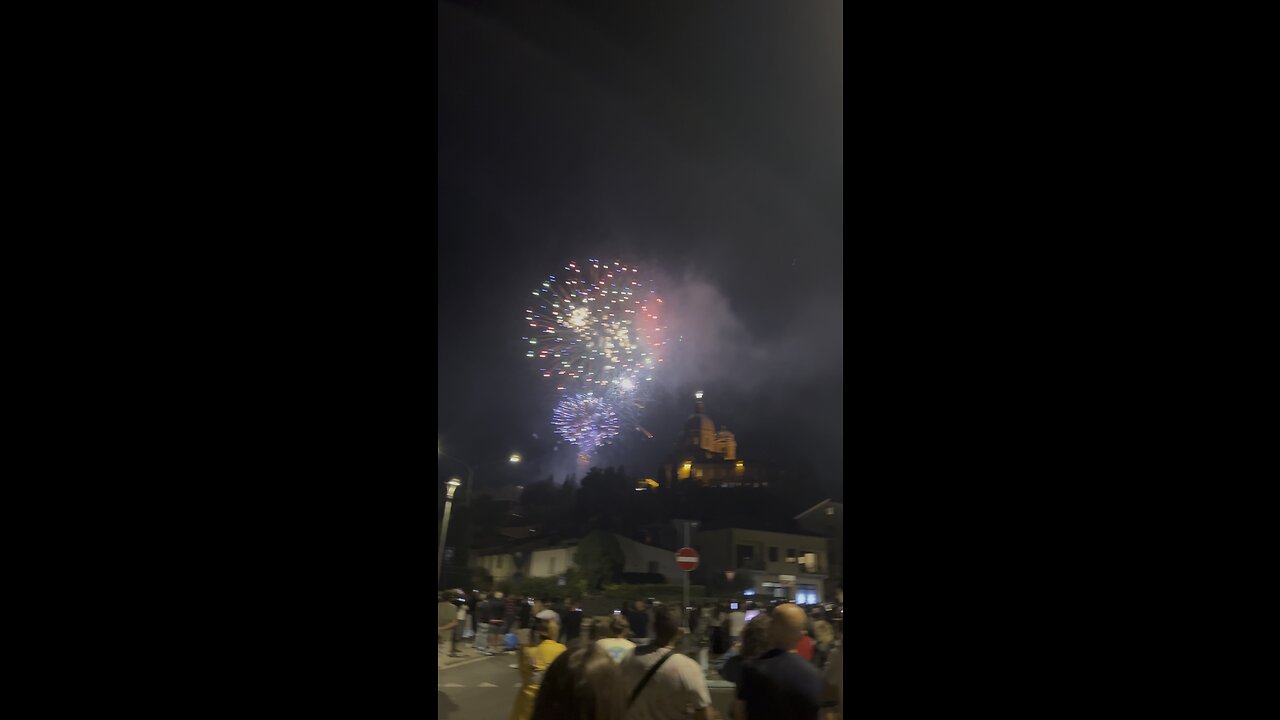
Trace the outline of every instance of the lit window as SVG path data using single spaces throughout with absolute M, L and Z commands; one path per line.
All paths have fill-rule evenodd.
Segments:
M 793 563 L 797 562 L 795 549 L 788 549 L 786 557 L 785 562 L 789 563 Z
M 833 515 L 835 514 L 834 507 L 830 506 L 826 508 L 826 514 L 829 515 Z

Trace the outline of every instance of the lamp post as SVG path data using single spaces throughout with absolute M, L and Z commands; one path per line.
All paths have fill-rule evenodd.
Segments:
M 466 491 L 463 501 L 463 506 L 469 510 L 471 505 L 471 498 L 474 492 L 474 472 L 483 465 L 472 465 L 456 457 L 444 453 L 442 449 L 438 448 L 438 455 L 456 462 L 467 468 Z M 440 543 L 438 566 L 438 583 L 442 582 L 443 555 L 445 540 L 444 532 L 442 532 Z M 473 524 L 468 513 L 466 528 L 466 537 L 464 546 L 469 550 Z M 511 453 L 508 459 L 508 464 L 517 465 L 522 461 L 522 456 L 518 453 Z M 448 497 L 452 499 L 454 491 L 459 484 L 457 479 L 453 478 L 448 482 L 452 486 L 448 491 Z M 447 529 L 450 505 L 447 501 L 444 519 L 444 529 Z
M 438 554 L 438 585 L 442 579 L 443 559 L 453 497 L 456 490 L 461 484 L 458 478 L 451 478 L 447 483 L 447 495 Z

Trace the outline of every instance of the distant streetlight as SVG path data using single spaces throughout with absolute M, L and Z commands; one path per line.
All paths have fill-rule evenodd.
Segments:
M 447 483 L 447 496 L 438 552 L 438 585 L 442 580 L 443 558 L 452 503 L 454 495 L 461 482 L 458 478 L 451 478 Z
M 510 455 L 509 462 L 511 464 L 519 464 L 522 459 L 520 453 L 513 453 Z

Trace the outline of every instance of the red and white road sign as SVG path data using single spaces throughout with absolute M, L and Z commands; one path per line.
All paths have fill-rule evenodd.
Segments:
M 685 547 L 676 552 L 676 561 L 680 569 L 686 572 L 689 572 L 697 568 L 699 563 L 699 554 L 693 548 Z

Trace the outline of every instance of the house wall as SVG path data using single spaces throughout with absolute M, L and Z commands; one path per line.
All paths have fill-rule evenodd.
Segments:
M 496 582 L 509 578 L 516 571 L 514 557 L 510 554 L 494 554 L 479 556 L 476 564 L 488 571 Z
M 542 549 L 533 551 L 530 562 L 529 577 L 552 577 L 562 575 L 573 565 L 576 554 L 576 547 L 563 547 L 559 548 Z
M 644 544 L 621 536 L 615 536 L 624 554 L 624 572 L 635 572 L 640 573 L 655 572 L 663 574 L 667 582 L 680 582 L 682 572 L 675 561 L 675 553 L 669 550 Z

